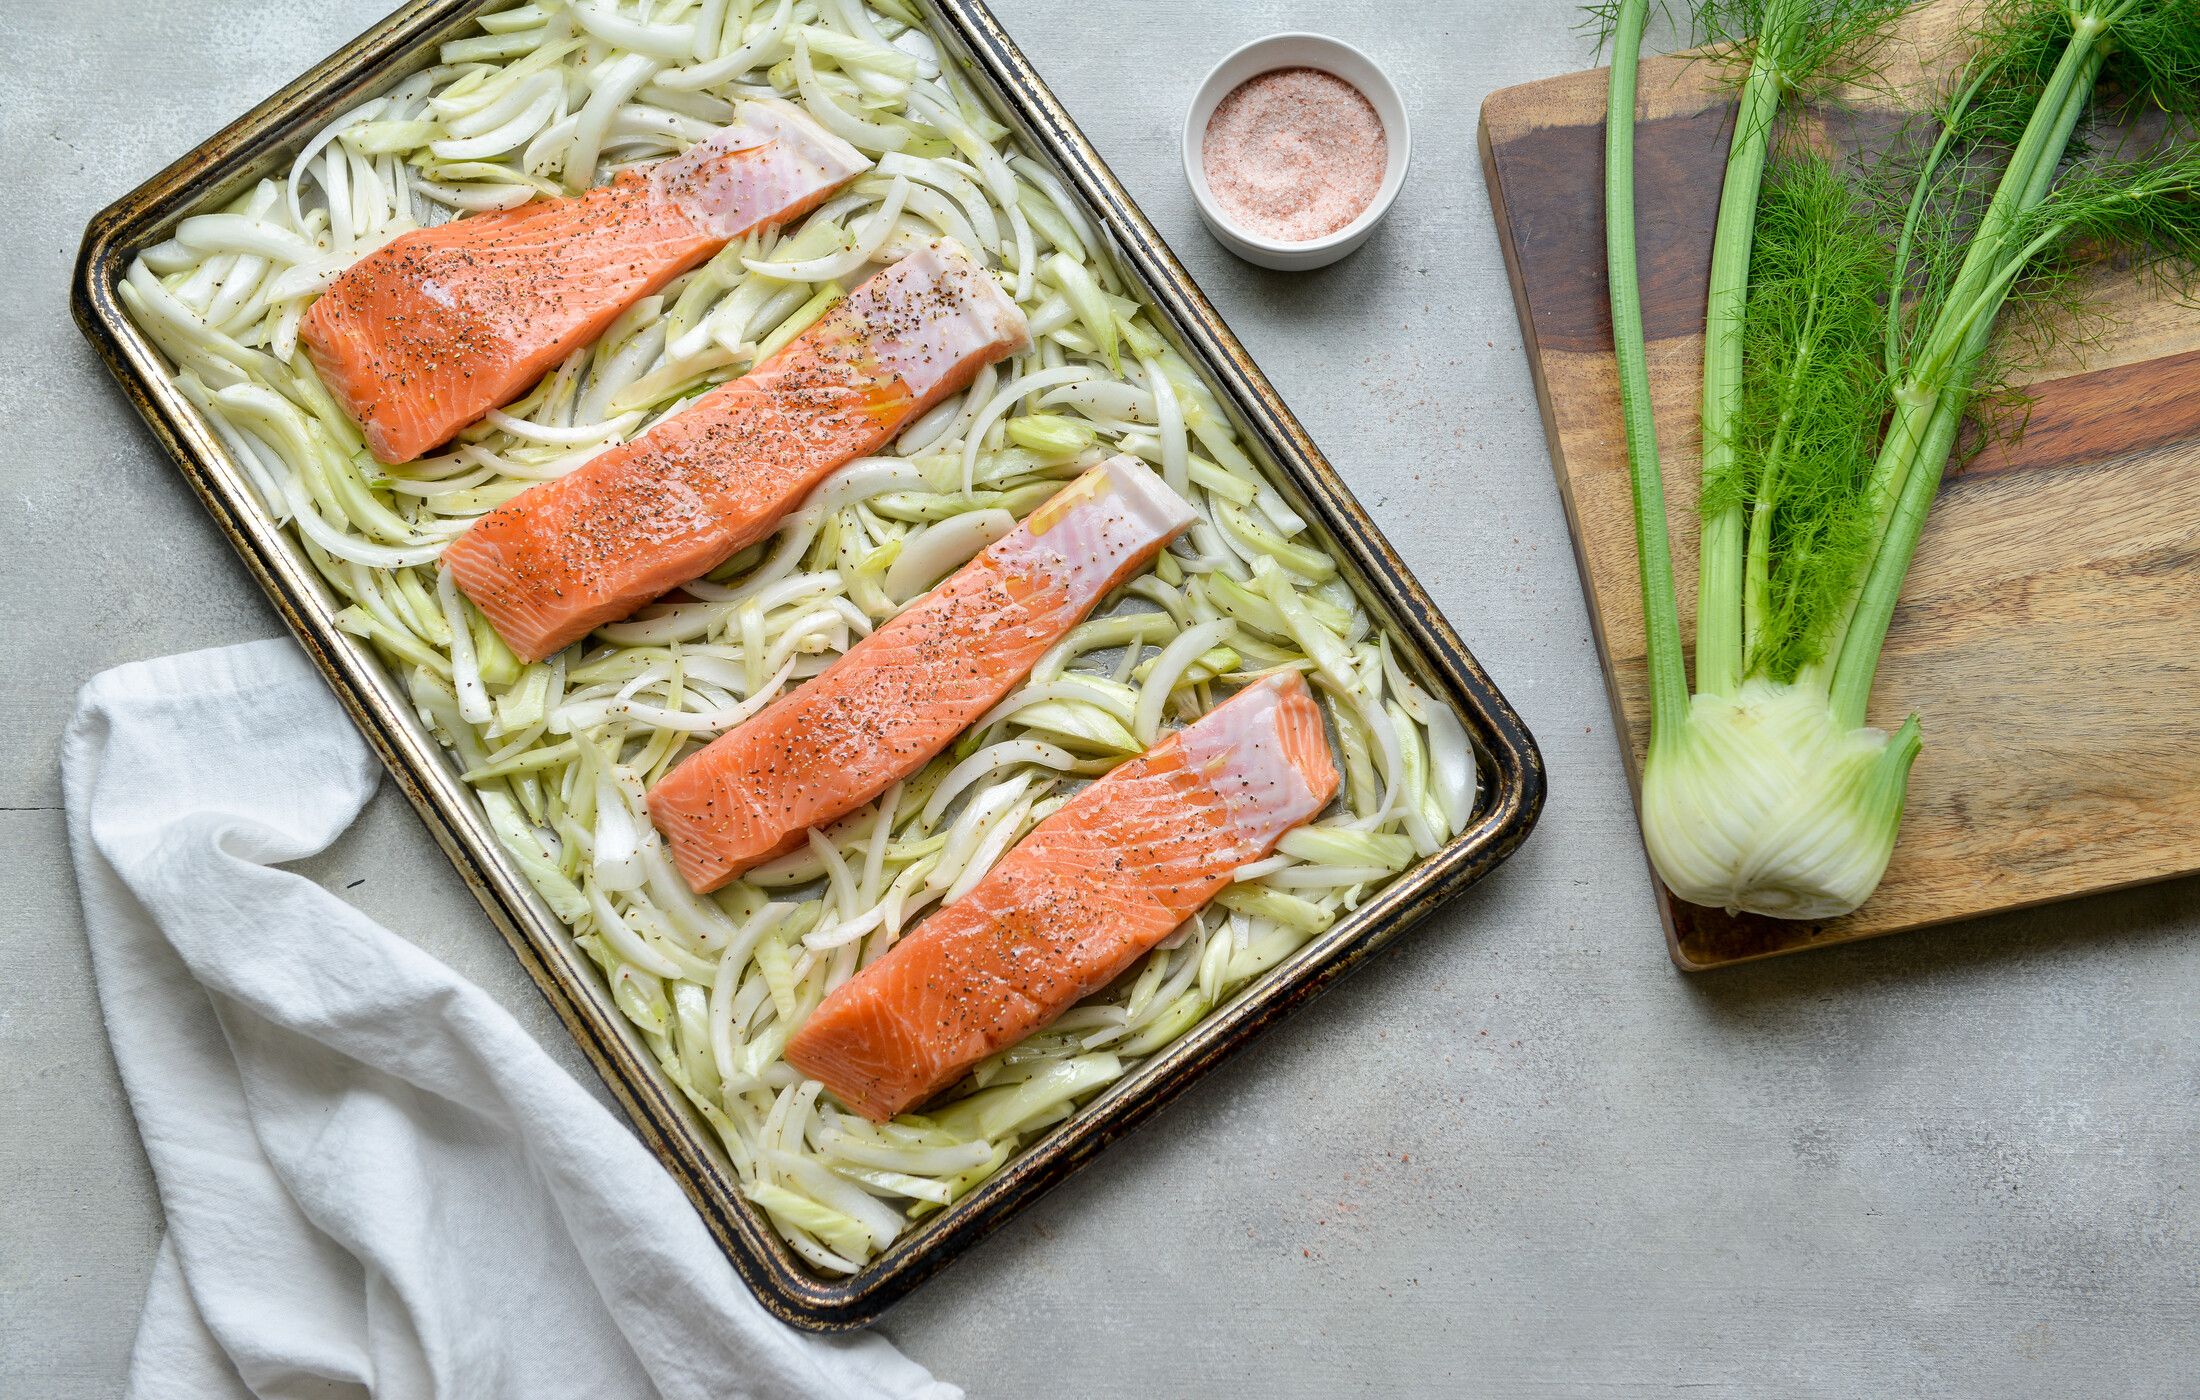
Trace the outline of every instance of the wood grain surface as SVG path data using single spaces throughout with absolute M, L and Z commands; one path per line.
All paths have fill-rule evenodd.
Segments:
M 1856 914 L 1823 923 L 1791 923 L 1697 908 L 1659 891 L 1672 958 L 1692 970 L 1935 924 L 2200 871 L 2200 312 L 2124 267 L 2089 270 L 2086 299 L 2101 316 L 2077 348 L 2025 353 L 2031 406 L 2018 437 L 1998 437 L 1946 480 L 1901 599 L 1873 696 L 1871 722 L 1890 728 L 1915 711 L 1926 736 L 1899 845 L 1880 891 Z M 1648 733 L 1644 642 L 1603 263 L 1602 136 L 1606 75 L 1590 71 L 1495 92 L 1482 107 L 1482 157 L 1601 659 L 1635 783 Z M 1732 117 L 1728 67 L 1677 55 L 1643 64 L 1637 176 L 1646 330 L 1684 625 L 1693 618 L 1701 339 L 1711 231 Z M 1823 142 L 1878 146 L 1901 127 L 1900 111 L 1962 55 L 1968 0 L 1945 0 L 1913 14 L 1885 52 L 1881 92 L 1848 92 L 1805 116 Z

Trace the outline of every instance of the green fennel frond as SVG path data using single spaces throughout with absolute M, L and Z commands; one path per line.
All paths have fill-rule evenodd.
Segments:
M 1951 112 L 1951 129 L 2005 88 L 2030 97 L 2030 111 L 1974 221 L 1959 210 L 1953 238 L 1922 238 L 1921 267 L 1894 274 L 1897 291 L 1922 287 L 1906 304 L 1891 301 L 1886 341 L 1889 375 L 1898 376 L 1897 409 L 1874 470 L 1873 491 L 1881 503 L 1878 547 L 1840 630 L 1831 693 L 1836 712 L 1844 721 L 1860 723 L 1897 595 L 1980 374 L 1990 369 L 1992 332 L 2012 297 L 2053 295 L 2057 262 L 2080 238 L 2126 243 L 2169 266 L 2189 259 L 2190 247 L 2181 237 L 2191 145 L 2173 143 L 2135 163 L 2115 166 L 2115 188 L 2087 176 L 2102 165 L 2076 137 L 2102 101 L 2104 75 L 2123 85 L 2124 102 L 2144 97 L 2189 108 L 2200 95 L 2169 89 L 2189 74 L 2200 35 L 2200 0 L 2002 0 L 1994 14 L 2013 27 L 1983 43 Z M 1962 190 L 1981 186 L 1960 164 L 1928 162 L 1910 211 L 1932 204 L 1934 180 Z
M 2186 115 L 2200 110 L 2200 0 L 2091 0 L 2085 10 L 2122 11 L 2115 21 L 2116 42 L 2105 63 L 2101 81 L 2105 96 L 2116 106 L 2129 110 L 2157 109 Z
M 2102 46 L 2096 74 L 2081 95 L 2097 93 L 2096 106 L 2129 117 L 2160 111 L 2176 116 L 2200 111 L 2200 0 L 1994 0 L 1981 15 L 1968 41 L 1971 54 L 1926 118 L 1903 134 L 1870 174 L 1890 226 L 1897 229 L 1897 274 L 1885 302 L 1885 359 L 1891 375 L 1907 360 L 1960 272 L 1979 220 L 1998 187 L 2004 161 L 2036 118 L 2042 93 L 2084 18 L 2108 27 L 2113 39 Z M 2061 168 L 2081 163 L 2092 155 L 2092 133 L 2074 125 L 2058 163 L 2037 172 L 2033 200 L 2044 197 Z M 2018 307 L 2039 305 L 2038 286 Z M 2068 318 L 2048 317 L 2045 325 L 2063 324 Z
M 1748 43 L 1728 46 L 1727 52 L 1750 57 L 1739 87 L 1733 133 L 1715 226 L 1707 290 L 1701 423 L 1704 475 L 1712 480 L 1728 473 L 1743 396 L 1742 327 L 1761 184 L 1780 113 L 1793 98 L 1859 69 L 1905 4 L 1884 0 L 1705 0 L 1696 13 L 1697 21 L 1731 35 L 1749 28 Z M 1696 686 L 1699 692 L 1729 694 L 1747 671 L 1747 639 L 1756 629 L 1751 604 L 1764 601 L 1745 587 L 1749 524 L 1736 508 L 1705 514 L 1701 523 L 1696 631 Z
M 1870 209 L 1842 170 L 1814 151 L 1780 155 L 1769 164 L 1757 212 L 1756 243 L 1742 333 L 1744 373 L 1741 407 L 1732 426 L 1732 452 L 1718 456 L 1720 469 L 1705 481 L 1703 508 L 1707 515 L 1738 508 L 1747 520 L 1744 587 L 1748 622 L 1746 672 L 1786 683 L 1821 654 L 1855 577 L 1871 553 L 1875 509 L 1864 486 L 1893 387 L 1880 365 L 1878 289 L 1886 284 L 1890 252 Z
M 1770 51 L 1785 91 L 1810 100 L 1835 86 L 1870 81 L 1881 46 L 1893 22 L 1920 0 L 1693 0 L 1690 13 L 1691 26 L 1699 41 L 1714 46 L 1714 53 L 1748 57 L 1752 45 Z
M 1897 17 L 1923 0 L 1677 0 L 1672 5 L 1662 1 L 1642 7 L 1645 17 L 1654 16 L 1675 29 L 1678 42 L 1707 47 L 1704 58 L 1734 66 L 1739 77 L 1749 70 L 1761 42 L 1777 49 L 1781 85 L 1786 91 L 1810 98 L 1837 84 L 1858 82 L 1871 77 L 1879 44 Z M 1594 37 L 1599 53 L 1609 47 L 1623 11 L 1637 8 L 1625 0 L 1595 0 L 1583 6 L 1580 26 Z
M 2112 254 L 2136 271 L 2152 271 L 2183 279 L 2200 263 L 2200 142 L 2184 142 L 2163 157 L 2099 163 L 2074 171 L 2012 229 L 2011 244 L 2021 249 L 2052 240 L 2057 251 L 2091 257 Z
M 2081 23 L 2090 21 L 2112 33 L 2098 77 L 2099 103 L 2107 111 L 2190 113 L 2200 109 L 2200 0 L 1992 0 L 1973 27 L 1967 78 L 1985 77 L 1983 90 L 1962 116 L 1962 137 L 1972 143 L 2012 145 L 2032 114 L 2036 98 Z M 1948 116 L 1953 92 L 1940 115 Z

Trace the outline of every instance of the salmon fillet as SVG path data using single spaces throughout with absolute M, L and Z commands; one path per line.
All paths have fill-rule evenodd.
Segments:
M 875 275 L 767 362 L 563 477 L 532 488 L 477 521 L 445 551 L 443 564 L 516 654 L 537 661 L 710 570 L 771 531 L 831 471 L 884 445 L 918 414 L 967 385 L 981 367 L 1027 346 L 1028 333 L 1019 310 L 985 270 L 951 239 L 920 248 Z
M 704 893 L 803 843 L 806 830 L 852 811 L 924 765 L 1022 681 L 1044 652 L 1081 620 L 1103 596 L 1144 566 L 1195 519 L 1193 510 L 1138 459 L 1118 455 L 1084 474 L 955 574 L 855 646 L 817 677 L 681 762 L 649 793 L 649 808 L 687 882 Z
M 403 235 L 351 266 L 309 310 L 299 330 L 318 374 L 360 426 L 374 456 L 390 464 L 412 460 L 531 388 L 548 369 L 597 336 L 624 310 L 751 230 L 800 216 L 870 165 L 865 157 L 791 105 L 768 98 L 740 102 L 734 122 L 682 154 L 573 197 L 538 200 L 515 209 L 469 216 Z
M 785 1058 L 863 1116 L 880 1122 L 931 1097 L 987 1056 L 1044 1028 L 1080 1000 L 1104 988 L 1230 883 L 1238 867 L 1268 855 L 1283 835 L 1324 808 L 1339 783 L 1317 706 L 1296 672 L 1261 681 L 1088 787 L 1039 824 L 963 897 L 933 914 L 883 957 L 831 993 L 786 1044 Z

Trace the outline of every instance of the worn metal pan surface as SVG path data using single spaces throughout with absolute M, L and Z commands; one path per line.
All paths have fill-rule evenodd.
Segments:
M 218 205 L 290 160 L 298 145 L 335 115 L 434 62 L 437 46 L 503 0 L 415 0 L 92 219 L 80 250 L 72 301 L 80 326 L 290 626 L 648 1144 L 681 1184 L 742 1277 L 772 1312 L 797 1326 L 826 1331 L 865 1323 L 1191 1086 L 1201 1076 L 1507 857 L 1529 833 L 1545 791 L 1540 755 L 1521 721 L 981 0 L 923 0 L 928 22 L 953 59 L 1037 155 L 1051 163 L 1160 310 L 1181 350 L 1210 377 L 1249 443 L 1281 477 L 1294 506 L 1314 522 L 1366 605 L 1409 645 L 1424 681 L 1459 714 L 1478 750 L 1483 783 L 1474 817 L 1463 831 L 1344 920 L 1245 987 L 1174 1044 L 1155 1054 L 965 1197 L 901 1239 L 851 1279 L 824 1279 L 798 1260 L 740 1194 L 736 1175 L 710 1129 L 664 1078 L 565 929 L 508 861 L 478 806 L 371 650 L 335 626 L 336 605 L 300 549 L 265 512 L 218 440 L 172 384 L 152 343 L 126 318 L 116 289 L 136 251 L 167 236 L 181 218 Z

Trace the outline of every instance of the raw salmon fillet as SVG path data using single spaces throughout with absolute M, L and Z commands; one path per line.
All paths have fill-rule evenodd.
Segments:
M 951 240 L 940 239 L 874 275 L 769 361 L 560 479 L 535 486 L 477 521 L 444 552 L 444 564 L 514 652 L 539 660 L 712 569 L 772 530 L 823 478 L 842 465 L 883 446 L 915 416 L 966 385 L 981 367 L 1027 346 L 1028 333 L 1020 311 L 986 271 Z
M 879 1122 L 928 1099 L 981 1060 L 1045 1027 L 1080 1000 L 1104 988 L 1230 883 L 1238 867 L 1268 855 L 1282 835 L 1324 808 L 1339 783 L 1317 706 L 1296 672 L 1263 680 L 1088 787 L 1039 824 L 963 897 L 929 917 L 883 957 L 831 993 L 786 1044 L 786 1059 L 863 1115 Z
M 573 197 L 538 200 L 515 209 L 469 216 L 402 235 L 349 268 L 307 312 L 299 331 L 319 375 L 360 426 L 375 457 L 390 464 L 412 460 L 531 388 L 550 367 L 598 336 L 625 309 L 753 229 L 799 217 L 870 164 L 860 153 L 789 104 L 766 98 L 740 102 L 734 122 L 682 154 Z
M 690 886 L 704 893 L 803 843 L 807 829 L 845 815 L 924 765 L 1023 680 L 1045 651 L 1081 620 L 1104 595 L 1144 566 L 1195 519 L 1191 508 L 1135 457 L 1118 455 L 1085 473 L 956 573 L 855 646 L 814 679 L 682 761 L 649 793 L 650 811 Z

